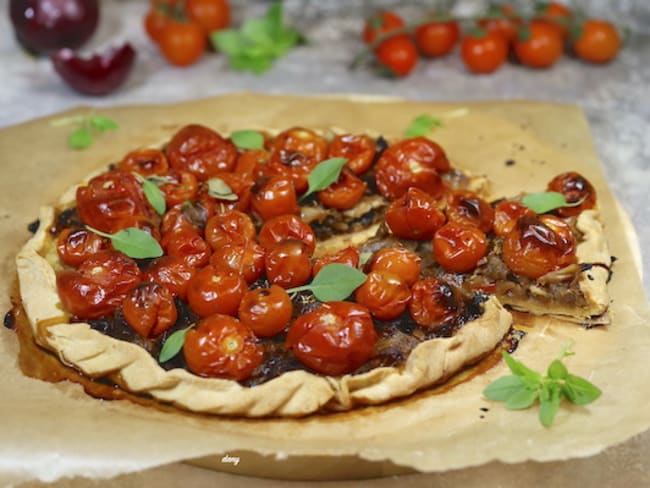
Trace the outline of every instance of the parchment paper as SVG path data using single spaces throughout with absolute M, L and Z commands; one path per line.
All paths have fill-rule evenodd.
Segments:
M 577 107 L 524 102 L 471 104 L 443 104 L 279 97 L 239 94 L 177 105 L 116 108 L 100 112 L 120 122 L 120 130 L 101 136 L 91 148 L 77 152 L 65 148 L 66 128 L 52 128 L 46 118 L 0 131 L 0 154 L 4 176 L 0 181 L 0 234 L 3 240 L 0 310 L 9 309 L 8 293 L 14 276 L 13 256 L 28 237 L 25 225 L 35 219 L 39 205 L 56 201 L 60 193 L 89 172 L 117 159 L 135 147 L 163 140 L 185 123 L 199 122 L 221 131 L 262 126 L 284 128 L 295 125 L 322 128 L 336 126 L 359 132 L 370 130 L 393 136 L 400 134 L 416 114 L 438 114 L 461 107 L 469 108 L 468 116 L 448 119 L 430 136 L 445 147 L 453 165 L 489 175 L 496 195 L 541 190 L 556 173 L 571 169 L 585 174 L 597 189 L 612 252 L 618 259 L 610 289 L 612 300 L 612 324 L 606 328 L 586 329 L 545 319 L 520 324 L 530 332 L 516 353 L 535 369 L 543 369 L 569 338 L 574 339 L 576 355 L 567 360 L 570 370 L 595 382 L 603 391 L 603 397 L 587 407 L 563 406 L 552 429 L 540 427 L 536 409 L 513 412 L 482 398 L 481 389 L 507 371 L 503 364 L 441 395 L 426 391 L 411 399 L 353 413 L 288 420 L 251 421 L 161 412 L 121 401 L 109 402 L 86 397 L 76 384 L 48 384 L 22 376 L 16 365 L 17 342 L 11 330 L 0 332 L 0 424 L 0 483 L 32 479 L 51 480 L 66 476 L 108 477 L 180 460 L 227 453 L 249 453 L 254 460 L 247 473 L 266 474 L 276 458 L 281 469 L 270 476 L 302 477 L 363 476 L 369 465 L 371 474 L 403 470 L 438 471 L 478 465 L 494 460 L 509 462 L 557 460 L 593 455 L 650 427 L 650 369 L 646 366 L 650 342 L 649 311 L 628 237 L 588 136 L 588 126 Z M 317 472 L 313 459 L 322 459 L 326 470 Z M 61 116 L 87 111 L 82 109 Z

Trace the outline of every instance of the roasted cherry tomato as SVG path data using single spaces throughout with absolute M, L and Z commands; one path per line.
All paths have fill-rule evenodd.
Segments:
M 64 264 L 75 267 L 79 266 L 86 259 L 100 251 L 111 249 L 109 240 L 85 229 L 72 229 L 68 228 L 63 230 L 59 235 L 57 242 L 57 252 L 59 257 Z
M 185 171 L 176 171 L 172 170 L 164 176 L 170 182 L 160 185 L 160 190 L 163 192 L 168 208 L 181 204 L 196 197 L 198 190 L 198 183 L 196 178 L 192 173 Z
M 385 217 L 386 223 L 393 234 L 400 238 L 418 240 L 428 239 L 432 238 L 436 230 L 442 226 L 445 222 L 445 216 L 438 208 L 435 199 L 430 195 L 419 189 L 415 188 L 409 188 L 405 194 L 390 205 L 386 211 Z
M 144 17 L 144 27 L 147 34 L 150 39 L 157 44 L 160 42 L 161 37 L 164 26 L 167 24 L 169 17 L 162 12 L 157 8 L 151 8 Z
M 265 268 L 267 279 L 272 283 L 288 289 L 302 285 L 310 279 L 312 271 L 312 267 L 310 259 L 310 254 L 307 247 L 303 241 L 292 239 L 288 239 L 273 245 L 270 249 L 267 249 L 265 260 Z
M 271 143 L 271 156 L 267 166 L 269 172 L 291 178 L 294 184 L 297 193 L 302 193 L 308 189 L 307 176 L 317 164 L 324 160 L 327 154 L 328 146 L 325 139 L 309 129 L 295 127 L 280 133 Z
M 239 318 L 243 324 L 247 326 L 259 337 L 270 337 L 275 335 L 282 331 L 290 323 L 293 312 L 293 304 L 287 292 L 282 288 L 273 284 L 270 288 L 260 288 L 248 291 L 244 296 L 240 304 L 238 312 Z
M 516 227 L 504 240 L 502 249 L 504 262 L 513 273 L 533 279 L 537 279 L 545 274 L 565 267 L 576 262 L 576 238 L 568 225 L 560 218 L 550 215 L 520 218 Z
M 489 18 L 482 19 L 478 21 L 478 25 L 489 33 L 498 35 L 504 39 L 507 44 L 513 43 L 517 36 L 519 27 L 521 26 L 521 19 L 516 14 L 515 10 L 511 6 L 505 5 L 497 6 L 493 15 Z
M 165 251 L 167 255 L 180 258 L 188 265 L 192 267 L 199 268 L 208 264 L 211 253 L 210 245 L 204 240 L 196 230 L 188 228 L 179 228 L 166 234 L 161 241 L 161 245 Z
M 232 170 L 235 164 L 237 155 L 237 149 L 230 141 L 223 138 L 213 130 L 199 125 L 188 125 L 177 132 L 167 146 L 166 151 L 171 167 L 178 171 L 188 171 L 194 174 L 199 181 L 207 180 L 214 175 Z
M 355 206 L 361 199 L 365 193 L 367 186 L 366 182 L 357 177 L 351 171 L 343 170 L 340 174 L 339 179 L 324 190 L 317 192 L 318 199 L 327 207 L 334 208 L 340 210 L 346 210 Z
M 379 272 L 386 272 L 394 275 L 409 286 L 410 286 L 419 278 L 421 269 L 421 258 L 413 252 L 403 248 L 384 248 L 375 253 L 369 264 L 370 271 Z
M 446 209 L 445 211 L 449 222 L 455 222 L 475 226 L 485 233 L 491 232 L 494 220 L 494 211 L 489 203 L 472 191 L 464 190 L 455 190 L 449 194 Z
M 253 194 L 251 204 L 253 212 L 265 221 L 278 216 L 288 214 L 295 214 L 299 212 L 295 188 L 290 178 L 279 176 L 273 176 L 263 181 L 259 187 L 253 189 Z
M 193 230 L 200 234 L 200 230 L 191 220 L 183 205 L 176 205 L 168 209 L 162 220 L 160 229 L 163 237 L 170 233 L 179 229 L 186 229 Z
M 391 75 L 399 77 L 407 76 L 415 67 L 418 61 L 418 53 L 415 44 L 408 35 L 399 35 L 389 38 L 384 41 L 376 48 L 375 53 L 379 64 L 388 70 Z
M 572 13 L 570 9 L 561 3 L 555 2 L 550 2 L 541 6 L 543 7 L 538 10 L 536 20 L 546 23 L 557 31 L 563 41 L 566 40 L 569 34 L 569 30 L 568 25 L 572 17 Z
M 506 237 L 515 227 L 519 219 L 524 216 L 535 216 L 535 212 L 529 208 L 520 203 L 512 201 L 502 201 L 495 207 L 494 216 L 494 233 L 499 236 Z
M 316 240 L 314 232 L 310 226 L 296 215 L 283 215 L 273 218 L 265 222 L 259 233 L 258 239 L 260 244 L 267 250 L 271 248 L 277 243 L 281 242 L 288 239 L 295 239 L 301 241 L 305 244 L 308 255 L 311 256 L 315 250 Z
M 514 50 L 517 57 L 522 64 L 534 68 L 547 68 L 553 65 L 562 56 L 563 50 L 563 42 L 561 36 L 555 27 L 545 22 L 533 21 L 522 31 L 526 34 L 519 35 L 514 44 Z
M 130 291 L 122 302 L 122 313 L 127 324 L 141 336 L 145 338 L 157 337 L 174 325 L 177 319 L 177 311 L 172 294 L 168 289 L 156 283 L 142 283 Z
M 372 316 L 379 320 L 393 320 L 402 314 L 406 309 L 410 296 L 409 287 L 396 275 L 383 271 L 369 273 L 366 280 L 355 292 L 355 301 L 368 309 Z
M 197 327 L 189 330 L 186 336 L 183 348 L 183 353 L 189 369 L 194 373 L 201 376 L 222 378 L 239 381 L 247 379 L 262 362 L 264 351 L 252 331 L 238 320 L 227 315 L 215 314 L 200 321 Z
M 335 263 L 348 265 L 356 269 L 359 265 L 360 253 L 358 248 L 350 246 L 331 254 L 325 255 L 316 260 L 314 263 L 312 271 L 313 276 L 316 276 L 324 266 Z
M 229 210 L 223 213 L 216 214 L 207 221 L 205 229 L 205 239 L 215 251 L 226 244 L 235 243 L 243 243 L 255 239 L 255 227 L 250 217 L 246 214 L 237 210 Z
M 173 256 L 162 256 L 151 263 L 144 272 L 143 277 L 143 281 L 152 282 L 157 283 L 170 291 L 174 296 L 178 296 L 182 300 L 186 300 L 187 296 L 187 289 L 190 281 L 196 273 L 196 269 L 185 262 L 182 258 Z
M 361 135 L 345 134 L 343 135 L 337 135 L 330 143 L 328 156 L 331 158 L 339 157 L 348 159 L 346 165 L 354 174 L 359 175 L 368 170 L 372 164 L 376 153 L 375 142 L 372 138 L 365 134 Z
M 439 229 L 436 233 L 433 240 L 433 246 L 434 256 L 437 262 L 447 271 L 457 273 L 465 273 L 473 270 L 487 253 L 487 242 L 485 234 L 477 226 L 453 222 L 450 222 Z
M 391 146 L 383 152 L 375 166 L 375 177 L 377 186 L 381 194 L 389 200 L 394 200 L 402 196 L 411 187 L 416 187 L 426 192 L 434 195 L 443 191 L 444 187 L 439 173 L 449 171 L 451 167 L 444 151 L 438 144 L 423 137 L 406 139 Z
M 579 215 L 584 210 L 591 209 L 595 207 L 597 197 L 596 192 L 592 184 L 584 177 L 578 173 L 574 172 L 567 172 L 558 175 L 550 181 L 547 187 L 547 191 L 563 193 L 568 203 L 576 203 L 582 201 L 580 205 L 572 207 L 564 207 L 560 208 L 555 211 L 560 217 L 567 217 Z
M 246 150 L 238 154 L 234 172 L 238 174 L 246 175 L 251 177 L 257 181 L 260 176 L 264 173 L 266 164 L 271 154 L 265 150 L 259 149 L 254 150 Z
M 134 172 L 144 177 L 155 175 L 162 175 L 166 173 L 169 167 L 167 159 L 164 153 L 157 149 L 140 149 L 127 154 L 118 165 L 119 170 L 129 173 Z
M 506 40 L 499 33 L 488 33 L 481 35 L 475 35 L 469 34 L 464 37 L 461 46 L 461 53 L 463 62 L 468 70 L 475 73 L 486 74 L 494 72 L 502 66 L 506 60 L 508 52 L 508 45 Z
M 254 184 L 252 177 L 245 175 L 233 173 L 218 173 L 212 177 L 224 182 L 231 191 L 232 194 L 226 198 L 220 198 L 218 194 L 210 193 L 208 185 L 204 186 L 199 190 L 198 201 L 207 211 L 209 217 L 221 212 L 234 209 L 244 212 L 248 211 L 251 201 L 251 190 Z
M 214 31 L 224 29 L 228 27 L 230 23 L 230 6 L 228 0 L 186 0 L 184 8 L 187 15 L 192 21 L 199 23 L 207 35 Z
M 202 27 L 199 23 L 191 21 L 185 21 L 183 22 L 170 18 L 161 28 L 158 45 L 164 58 L 171 64 L 178 66 L 188 66 L 195 63 L 203 54 L 207 46 L 207 40 Z
M 255 242 L 251 240 L 243 243 L 234 243 L 226 244 L 216 249 L 210 259 L 210 264 L 218 270 L 226 272 L 231 272 L 242 276 L 247 283 L 252 283 L 259 279 L 264 272 L 265 258 L 265 251 L 263 247 Z
M 218 270 L 211 266 L 207 266 L 199 271 L 189 283 L 187 294 L 187 299 L 191 309 L 202 318 L 215 314 L 222 314 L 235 316 L 242 298 L 247 289 L 247 285 L 243 277 L 231 273 Z
M 412 318 L 419 326 L 426 327 L 432 327 L 448 323 L 454 319 L 458 310 L 458 304 L 454 291 L 447 283 L 435 278 L 421 280 L 415 283 L 411 289 L 411 299 L 408 305 L 409 313 Z
M 386 10 L 377 12 L 367 19 L 363 31 L 362 37 L 364 42 L 368 44 L 374 41 L 379 36 L 401 28 L 405 26 L 405 22 L 399 15 L 394 12 Z
M 287 347 L 291 349 L 298 360 L 309 368 L 321 374 L 336 376 L 352 372 L 372 357 L 374 346 L 377 340 L 377 336 L 370 313 L 366 308 L 358 304 L 347 302 L 329 302 L 324 304 L 319 308 L 298 318 L 292 325 L 287 335 Z
M 427 57 L 439 57 L 448 55 L 453 49 L 458 40 L 460 31 L 458 23 L 452 20 L 446 21 L 435 21 L 423 24 L 418 27 L 415 32 L 415 39 L 420 54 Z
M 602 20 L 591 19 L 587 20 L 583 23 L 580 37 L 573 44 L 573 48 L 577 56 L 583 60 L 592 63 L 600 64 L 609 62 L 615 59 L 622 45 L 622 40 L 618 31 L 614 25 L 609 22 Z

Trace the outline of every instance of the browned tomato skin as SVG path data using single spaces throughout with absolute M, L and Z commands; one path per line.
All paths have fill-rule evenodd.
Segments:
M 118 165 L 118 169 L 125 172 L 134 172 L 144 177 L 155 175 L 164 175 L 169 169 L 167 158 L 163 152 L 157 149 L 141 149 L 128 153 Z
M 299 217 L 295 215 L 282 215 L 266 221 L 260 230 L 258 237 L 259 243 L 267 250 L 273 248 L 275 244 L 290 239 L 294 239 L 304 242 L 309 256 L 313 255 L 316 244 L 316 237 L 314 232 L 310 226 Z
M 312 267 L 309 252 L 304 242 L 294 239 L 289 239 L 278 243 L 267 249 L 265 260 L 265 269 L 266 275 L 269 281 L 286 289 L 296 287 L 304 284 L 310 279 L 312 272 Z
M 59 257 L 64 264 L 75 267 L 79 266 L 86 259 L 100 251 L 107 250 L 111 248 L 109 240 L 85 229 L 75 229 L 67 228 L 60 233 L 57 242 L 57 252 Z
M 226 244 L 237 243 L 244 243 L 250 240 L 254 240 L 256 234 L 255 227 L 252 220 L 249 215 L 237 210 L 230 210 L 214 215 L 208 219 L 205 229 L 205 239 L 215 251 Z
M 265 166 L 270 157 L 270 153 L 265 150 L 257 149 L 255 150 L 245 150 L 238 155 L 234 170 L 234 173 L 244 175 L 251 177 L 255 180 L 258 180 L 263 174 L 265 170 Z
M 350 171 L 342 171 L 338 181 L 332 184 L 324 190 L 317 193 L 317 197 L 326 207 L 333 208 L 340 210 L 347 210 L 355 206 L 361 199 L 365 193 L 367 186 L 365 182 L 356 176 Z
M 127 324 L 141 336 L 145 338 L 153 338 L 160 335 L 174 325 L 178 316 L 172 293 L 166 288 L 156 283 L 142 283 L 131 290 L 122 302 L 122 313 Z
M 167 255 L 180 258 L 188 265 L 195 268 L 199 268 L 208 264 L 211 254 L 211 249 L 209 245 L 200 235 L 196 230 L 187 228 L 180 228 L 166 234 L 161 241 L 162 246 Z
M 262 246 L 253 241 L 248 241 L 244 243 L 236 243 L 226 244 L 214 251 L 210 259 L 210 264 L 218 270 L 234 273 L 242 276 L 249 285 L 261 277 L 264 271 L 265 259 L 266 252 Z
M 367 309 L 359 304 L 347 302 L 329 302 L 314 311 L 299 317 L 292 325 L 287 335 L 287 347 L 291 349 L 300 362 L 316 372 L 327 375 L 336 376 L 352 372 L 372 357 L 374 347 L 377 337 L 371 316 Z
M 372 258 L 368 266 L 370 271 L 381 272 L 387 272 L 396 276 L 410 287 L 419 278 L 421 270 L 421 258 L 416 254 L 404 248 L 386 248 L 378 251 Z
M 392 233 L 398 237 L 406 239 L 421 240 L 432 238 L 436 230 L 442 226 L 446 220 L 445 215 L 438 209 L 436 199 L 425 192 L 417 188 L 409 188 L 403 196 L 392 202 L 386 211 L 385 218 L 386 222 Z
M 494 213 L 494 222 L 493 229 L 495 234 L 501 237 L 506 237 L 516 226 L 519 219 L 524 216 L 535 216 L 535 212 L 529 208 L 518 202 L 512 201 L 503 201 L 496 205 Z
M 374 271 L 369 274 L 366 280 L 355 292 L 355 298 L 356 302 L 366 307 L 370 312 L 372 316 L 379 320 L 392 320 L 397 318 L 405 311 L 411 295 L 408 287 L 398 276 L 382 271 L 378 272 Z
M 361 135 L 346 134 L 337 136 L 330 142 L 328 157 L 330 158 L 339 157 L 348 159 L 346 165 L 355 175 L 361 175 L 369 169 L 373 162 L 376 153 L 375 142 L 372 138 L 366 135 Z
M 192 230 L 202 235 L 202 230 L 193 224 L 181 205 L 176 205 L 167 209 L 166 213 L 163 217 L 161 223 L 160 230 L 164 239 L 169 233 L 177 230 L 184 229 Z
M 252 330 L 259 337 L 270 337 L 276 335 L 287 327 L 291 320 L 293 312 L 293 304 L 287 292 L 282 288 L 273 284 L 270 288 L 260 288 L 248 291 L 244 296 L 240 304 L 238 311 L 238 315 L 241 322 Z
M 450 322 L 456 317 L 458 308 L 457 300 L 455 294 L 450 286 L 439 279 L 433 278 L 421 280 L 415 283 L 411 289 L 411 299 L 408 305 L 410 317 L 420 326 L 428 328 L 438 325 L 442 325 Z
M 476 268 L 479 262 L 487 254 L 487 240 L 485 234 L 476 226 L 452 222 L 450 222 L 438 230 L 435 235 L 433 241 L 433 246 L 434 256 L 437 262 L 447 271 L 457 273 L 464 273 L 469 272 Z
M 334 253 L 322 256 L 314 262 L 312 272 L 314 277 L 318 274 L 323 267 L 327 265 L 336 263 L 343 264 L 356 268 L 359 266 L 360 252 L 358 248 L 351 246 L 349 246 Z
M 494 219 L 494 211 L 488 202 L 479 196 L 474 192 L 466 190 L 456 190 L 449 193 L 446 209 L 445 211 L 449 222 L 453 222 L 476 226 L 483 232 L 487 234 L 492 230 Z
M 185 171 L 170 171 L 165 176 L 172 182 L 161 185 L 160 189 L 164 194 L 167 206 L 169 208 L 182 204 L 187 201 L 196 198 L 198 191 L 198 182 L 196 178 L 192 173 Z
M 247 284 L 241 276 L 217 270 L 210 265 L 198 271 L 188 285 L 187 298 L 191 309 L 202 318 L 215 314 L 219 314 L 235 316 L 242 298 L 247 289 Z
M 265 221 L 278 216 L 288 214 L 297 214 L 299 210 L 295 188 L 290 178 L 279 176 L 272 176 L 260 185 L 259 188 L 254 188 L 251 203 L 253 212 Z
M 560 208 L 555 211 L 559 216 L 564 218 L 579 215 L 582 211 L 594 208 L 596 204 L 597 198 L 595 189 L 591 183 L 583 176 L 576 172 L 567 172 L 558 175 L 550 181 L 547 187 L 547 191 L 558 192 L 564 195 L 568 203 L 575 203 L 582 201 L 580 205 L 573 207 L 566 207 Z
M 220 314 L 215 314 L 200 321 L 197 327 L 188 331 L 183 348 L 183 353 L 189 369 L 197 375 L 208 377 L 215 377 L 239 381 L 247 379 L 260 364 L 263 358 L 263 348 L 258 342 L 252 331 L 235 318 Z
M 157 283 L 170 291 L 174 296 L 178 296 L 182 300 L 187 300 L 187 290 L 189 283 L 196 273 L 196 269 L 185 262 L 182 258 L 168 255 L 159 258 L 152 262 L 142 275 L 144 281 Z
M 232 191 L 237 198 L 234 200 L 221 199 L 210 195 L 207 186 L 201 188 L 198 193 L 198 202 L 206 209 L 208 217 L 211 217 L 218 213 L 222 213 L 228 210 L 237 210 L 246 213 L 249 209 L 252 195 L 251 190 L 254 185 L 254 181 L 250 176 L 233 173 L 217 173 L 211 178 L 217 178 L 223 181 Z
M 204 181 L 217 174 L 230 171 L 234 168 L 237 156 L 237 148 L 230 142 L 211 129 L 198 125 L 188 125 L 179 130 L 171 139 L 166 149 L 166 153 L 171 167 L 178 171 L 187 171 L 194 174 L 199 181 Z

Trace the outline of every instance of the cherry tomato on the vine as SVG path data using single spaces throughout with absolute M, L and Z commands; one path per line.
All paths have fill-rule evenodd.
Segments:
M 411 299 L 408 305 L 410 317 L 421 327 L 430 327 L 447 323 L 454 319 L 458 310 L 458 303 L 453 289 L 446 283 L 436 278 L 431 278 L 418 281 L 411 287 Z
M 145 31 L 150 39 L 157 44 L 159 43 L 161 38 L 163 29 L 170 18 L 154 6 L 145 14 L 144 23 Z
M 364 28 L 362 36 L 364 42 L 368 44 L 374 41 L 379 36 L 401 28 L 405 26 L 405 22 L 397 13 L 387 10 L 383 10 L 377 12 L 367 19 Z
M 270 288 L 260 288 L 248 291 L 244 296 L 240 304 L 238 312 L 239 318 L 243 324 L 247 326 L 259 337 L 270 337 L 279 333 L 290 323 L 293 312 L 293 304 L 287 292 L 282 288 L 273 284 Z
M 439 57 L 448 55 L 453 49 L 459 37 L 460 31 L 458 23 L 452 19 L 447 21 L 435 21 L 423 24 L 418 27 L 415 32 L 415 39 L 419 51 L 423 56 L 430 57 Z
M 388 70 L 389 74 L 398 77 L 405 77 L 414 69 L 418 61 L 418 53 L 415 44 L 408 35 L 399 35 L 389 38 L 381 42 L 374 52 L 380 65 Z
M 445 223 L 445 215 L 438 209 L 434 197 L 417 188 L 412 187 L 401 197 L 393 202 L 386 211 L 385 215 L 386 223 L 393 234 L 400 238 L 418 240 L 428 239 L 432 238 L 436 230 Z
M 447 271 L 457 273 L 465 273 L 473 270 L 487 253 L 487 240 L 485 234 L 478 228 L 473 225 L 451 222 L 446 224 L 437 231 L 433 240 L 433 246 L 434 256 L 437 262 Z
M 207 45 L 207 41 L 205 33 L 202 26 L 198 22 L 189 21 L 183 22 L 170 18 L 163 26 L 160 32 L 158 44 L 163 55 L 168 62 L 177 66 L 188 66 L 195 63 L 202 56 L 206 49 Z
M 206 34 L 209 34 L 214 31 L 224 29 L 228 27 L 230 23 L 230 6 L 228 0 L 185 0 L 185 12 L 190 19 L 200 24 Z
M 616 27 L 608 21 L 595 19 L 591 19 L 586 21 L 582 24 L 581 31 L 581 35 L 573 43 L 573 49 L 578 57 L 585 61 L 598 64 L 607 63 L 613 60 L 617 56 L 622 44 L 622 39 Z
M 507 44 L 513 43 L 517 36 L 518 30 L 521 25 L 521 20 L 516 14 L 514 8 L 508 5 L 502 5 L 496 7 L 495 11 L 491 17 L 478 20 L 478 25 L 489 33 L 499 35 L 505 40 Z
M 546 23 L 558 32 L 563 41 L 567 39 L 569 32 L 568 24 L 572 17 L 572 11 L 566 6 L 557 2 L 550 2 L 546 4 L 537 12 L 538 16 L 536 20 Z
M 156 283 L 142 283 L 130 291 L 122 302 L 122 313 L 127 324 L 141 336 L 145 338 L 152 338 L 160 335 L 174 325 L 178 315 L 172 294 L 168 289 Z
M 214 314 L 222 314 L 235 316 L 242 298 L 247 289 L 247 285 L 242 276 L 218 270 L 211 266 L 206 266 L 197 273 L 188 284 L 187 297 L 190 308 L 201 317 L 207 317 Z
M 468 70 L 475 73 L 486 74 L 494 72 L 502 66 L 506 60 L 508 52 L 508 44 L 506 40 L 502 35 L 495 32 L 474 33 L 470 33 L 463 38 L 461 46 L 461 52 L 463 61 Z
M 561 37 L 556 28 L 546 22 L 533 21 L 526 27 L 524 27 L 519 36 L 514 43 L 514 50 L 517 57 L 522 64 L 534 68 L 547 68 L 556 63 L 563 53 L 563 42 Z
M 406 309 L 410 296 L 409 287 L 397 275 L 383 271 L 372 271 L 368 276 L 365 282 L 355 290 L 355 301 L 364 306 L 369 310 L 372 316 L 379 320 L 393 320 L 402 314 Z
M 546 190 L 562 193 L 565 197 L 568 203 L 572 203 L 583 202 L 579 205 L 572 207 L 564 207 L 560 208 L 555 211 L 560 217 L 567 217 L 579 215 L 582 211 L 595 208 L 597 198 L 595 189 L 591 183 L 583 176 L 576 172 L 567 172 L 558 175 L 549 182 Z

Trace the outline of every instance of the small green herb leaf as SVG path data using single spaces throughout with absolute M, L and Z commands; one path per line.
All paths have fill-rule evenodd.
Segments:
M 422 114 L 414 118 L 413 120 L 405 132 L 405 136 L 409 138 L 423 136 L 427 134 L 436 127 L 441 127 L 442 123 L 441 119 L 426 114 Z
M 552 379 L 564 379 L 568 376 L 568 371 L 565 365 L 559 359 L 555 359 L 550 365 L 547 372 L 548 377 Z
M 172 184 L 176 183 L 169 177 L 156 175 L 149 175 L 146 179 L 152 183 L 160 187 L 161 186 L 168 184 Z
M 93 137 L 90 131 L 83 127 L 79 127 L 72 132 L 68 137 L 68 144 L 70 148 L 78 150 L 87 148 L 91 145 L 93 141 Z
M 361 252 L 359 258 L 359 267 L 363 267 L 364 266 L 369 262 L 373 255 L 373 253 L 371 252 Z
M 114 234 L 105 233 L 91 227 L 87 226 L 89 230 L 99 235 L 110 239 L 113 247 L 117 250 L 134 259 L 142 259 L 159 257 L 163 255 L 163 251 L 159 243 L 148 233 L 138 228 L 132 227 L 122 230 Z
M 541 192 L 539 193 L 533 193 L 524 195 L 522 199 L 522 204 L 539 214 L 543 214 L 562 207 L 574 207 L 581 204 L 583 200 L 573 203 L 569 203 L 563 194 L 558 192 Z
M 141 183 L 143 191 L 147 200 L 154 209 L 159 215 L 164 215 L 166 211 L 166 202 L 165 197 L 158 185 L 154 182 L 152 177 L 143 178 L 142 176 L 136 173 L 133 173 L 136 178 Z
M 531 389 L 526 387 L 519 390 L 513 394 L 507 399 L 505 403 L 505 407 L 510 410 L 516 410 L 529 408 L 535 401 L 538 398 L 539 392 L 537 389 Z
M 255 150 L 256 149 L 264 149 L 264 138 L 263 134 L 257 131 L 249 130 L 242 130 L 231 133 L 231 140 L 238 148 L 243 149 Z
M 312 193 L 323 190 L 325 189 L 338 180 L 341 172 L 348 160 L 345 158 L 331 158 L 321 162 L 312 170 L 308 176 L 308 191 L 300 198 L 303 200 Z
M 107 117 L 99 115 L 93 115 L 89 117 L 89 122 L 92 128 L 98 131 L 102 132 L 108 130 L 114 130 L 119 128 L 118 124 L 113 120 Z
M 504 376 L 496 380 L 492 383 L 483 391 L 483 395 L 490 400 L 506 402 L 515 394 L 522 390 L 527 390 L 525 383 L 517 376 L 512 375 L 510 376 Z
M 590 403 L 599 398 L 602 393 L 600 389 L 585 379 L 574 375 L 568 374 L 566 377 L 562 390 L 569 401 L 575 404 L 582 405 Z
M 218 178 L 212 178 L 208 180 L 208 193 L 210 197 L 222 200 L 233 201 L 237 201 L 239 197 L 232 190 L 228 184 L 224 181 Z
M 358 287 L 364 283 L 367 277 L 364 273 L 350 266 L 339 263 L 333 263 L 323 267 L 310 284 L 294 288 L 287 290 L 287 294 L 306 290 L 311 291 L 318 300 L 322 302 L 335 301 L 343 300 L 349 297 Z
M 186 328 L 175 332 L 168 337 L 165 341 L 159 355 L 159 362 L 162 363 L 171 359 L 177 355 L 183 347 L 187 332 L 196 324 L 193 324 Z
M 562 391 L 560 385 L 555 382 L 548 382 L 543 384 L 539 397 L 540 397 L 540 403 L 539 418 L 541 423 L 546 427 L 551 426 L 553 422 L 560 405 L 562 398 Z
M 521 378 L 528 386 L 535 387 L 541 380 L 541 375 L 537 372 L 534 371 L 515 359 L 506 351 L 502 351 L 502 355 L 506 363 L 513 374 Z

